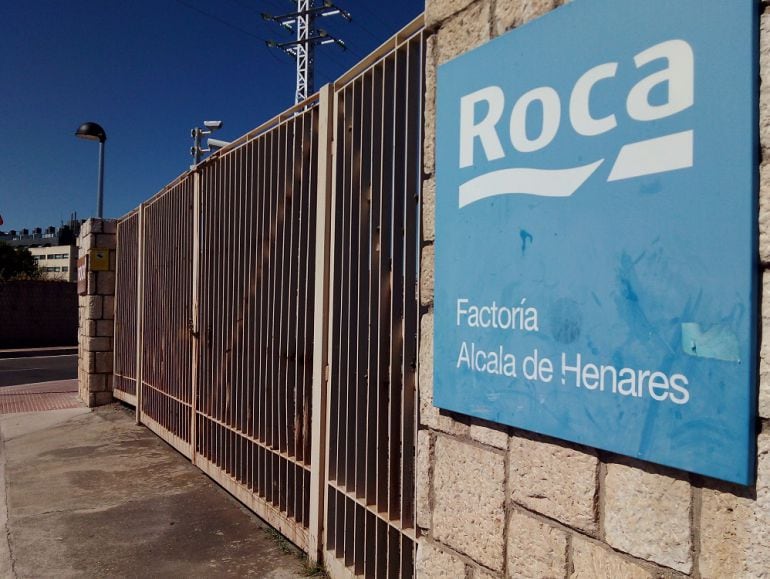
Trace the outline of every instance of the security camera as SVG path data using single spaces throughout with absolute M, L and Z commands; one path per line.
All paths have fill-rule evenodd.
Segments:
M 221 129 L 223 125 L 223 121 L 219 120 L 217 121 L 204 121 L 205 128 L 206 127 L 215 130 Z
M 208 137 L 207 142 L 208 147 L 213 150 L 220 149 L 230 144 L 230 142 L 225 141 L 217 139 L 209 138 Z

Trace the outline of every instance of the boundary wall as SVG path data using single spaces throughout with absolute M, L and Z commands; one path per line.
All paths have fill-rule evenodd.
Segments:
M 435 88 L 436 66 L 567 2 L 554 0 L 426 0 L 426 70 L 422 268 L 420 282 L 422 308 L 419 362 L 420 415 L 417 469 L 417 524 L 422 535 L 418 549 L 417 570 L 421 577 L 634 577 L 770 577 L 770 347 L 770 165 L 764 160 L 760 167 L 759 256 L 762 269 L 762 325 L 758 433 L 758 476 L 755 486 L 745 488 L 438 410 L 432 405 L 433 359 L 433 293 Z M 759 131 L 764 159 L 770 138 L 770 11 L 760 17 L 760 63 L 761 77 Z
M 21 280 L 0 283 L 0 312 L 4 312 L 0 329 L 0 348 L 24 348 L 58 346 L 74 346 L 77 339 L 77 296 L 75 284 L 63 281 Z

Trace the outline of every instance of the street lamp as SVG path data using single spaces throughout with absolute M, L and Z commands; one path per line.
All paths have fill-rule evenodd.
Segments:
M 104 129 L 98 123 L 92 122 L 86 122 L 81 125 L 74 134 L 79 138 L 95 141 L 99 141 L 99 166 L 98 181 L 97 204 L 97 218 L 103 218 L 103 191 L 104 169 L 104 144 L 107 138 Z

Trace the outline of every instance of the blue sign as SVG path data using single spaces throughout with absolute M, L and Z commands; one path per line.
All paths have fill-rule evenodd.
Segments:
M 754 478 L 757 290 L 756 236 L 757 145 L 757 3 L 752 0 L 577 0 L 439 67 L 437 82 L 437 169 L 434 390 L 435 406 L 716 478 L 750 485 Z

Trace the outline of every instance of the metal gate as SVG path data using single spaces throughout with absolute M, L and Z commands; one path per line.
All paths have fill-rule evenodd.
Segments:
M 119 222 L 115 342 L 115 396 L 137 407 L 137 418 L 192 460 L 199 467 L 315 559 L 323 559 L 333 576 L 412 577 L 417 536 L 414 523 L 414 459 L 418 404 L 415 386 L 417 350 L 420 168 L 424 38 L 419 18 L 334 84 L 234 142 L 171 184 Z
M 413 576 L 416 543 L 414 518 L 414 470 L 417 421 L 416 384 L 418 303 L 417 282 L 419 247 L 419 205 L 421 182 L 423 39 L 421 29 L 396 39 L 394 49 L 362 70 L 335 83 L 335 159 L 333 195 L 332 289 L 328 413 L 329 443 L 326 508 L 326 562 L 371 577 Z
M 114 332 L 116 346 L 114 359 L 113 396 L 136 407 L 137 377 L 137 339 L 138 263 L 140 231 L 140 219 L 138 210 L 133 210 L 117 224 L 117 238 L 116 271 L 115 323 Z
M 193 214 L 193 177 L 188 175 L 174 182 L 141 207 L 142 217 L 143 250 L 140 260 L 141 282 L 140 286 L 142 314 L 140 388 L 138 399 L 141 422 L 185 455 L 191 458 L 192 356 Z
M 255 511 L 306 551 L 308 539 L 311 461 L 312 367 L 314 301 L 314 252 L 311 240 L 315 230 L 317 185 L 318 103 L 307 103 L 201 168 L 201 243 L 198 394 L 196 404 L 196 465 L 247 502 Z

